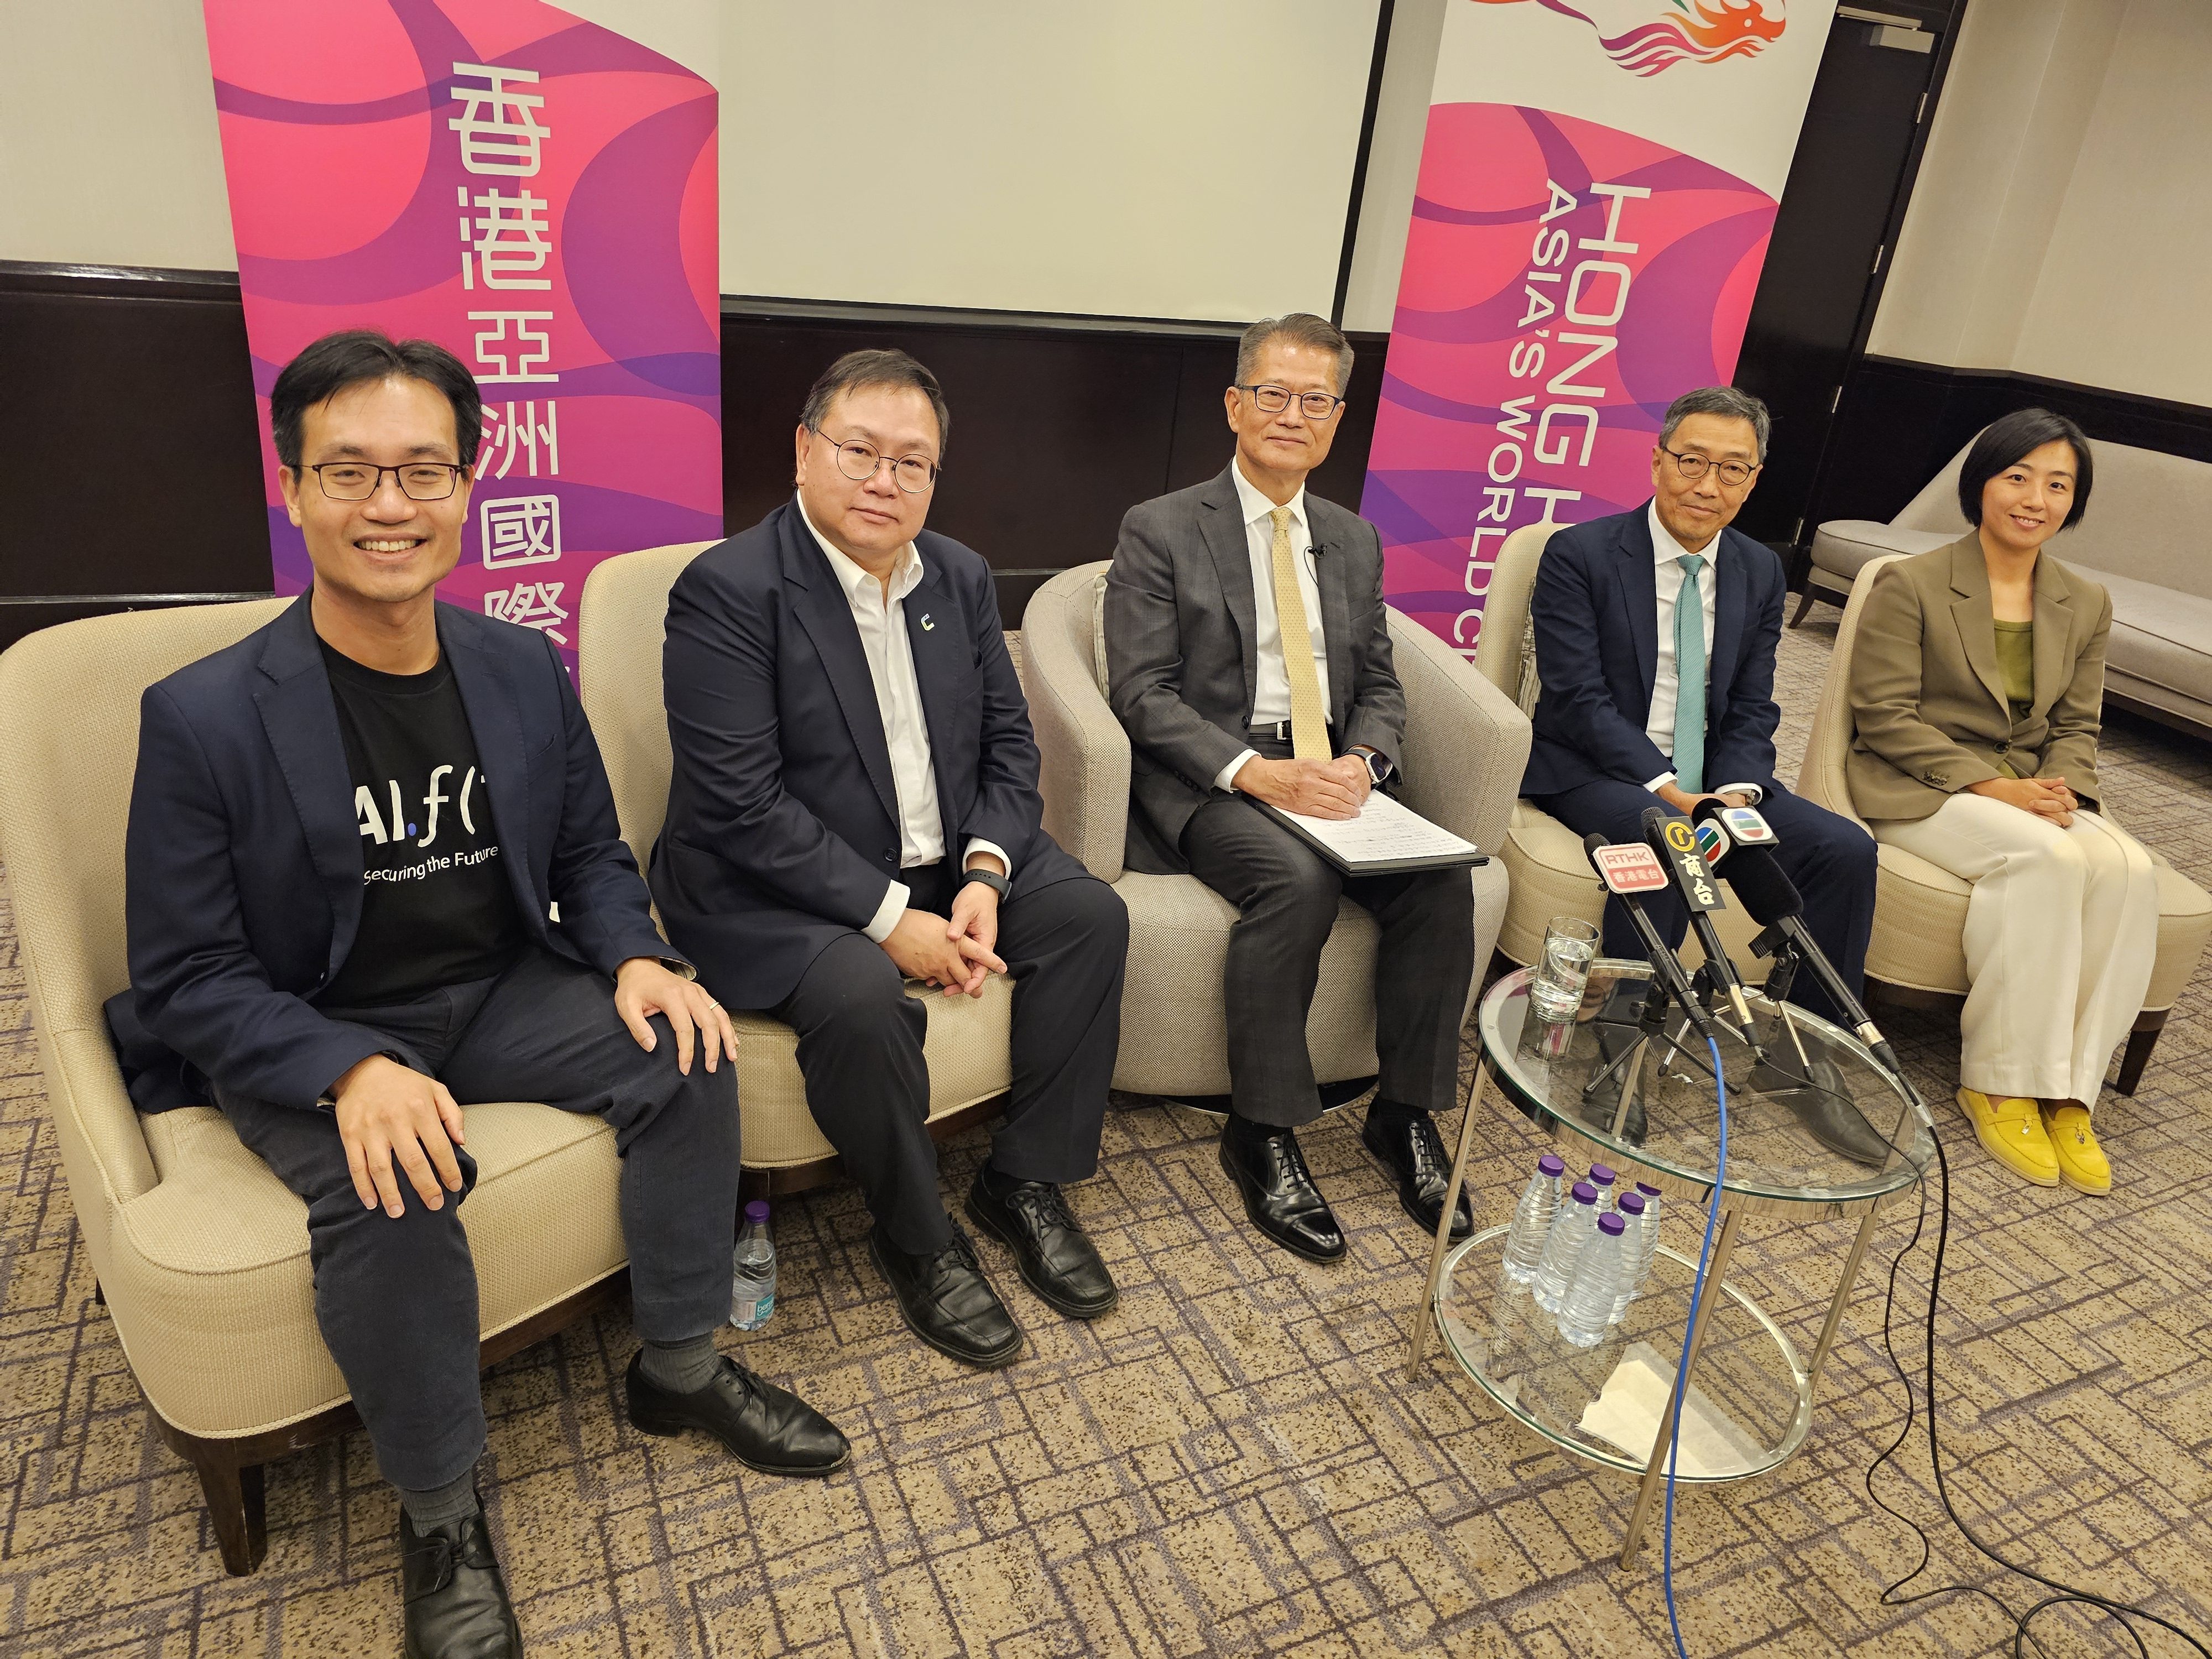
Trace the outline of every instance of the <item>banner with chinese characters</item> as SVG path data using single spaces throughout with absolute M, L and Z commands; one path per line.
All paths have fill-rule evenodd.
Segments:
M 616 552 L 721 535 L 716 92 L 699 73 L 617 32 L 535 0 L 203 0 L 262 434 L 276 591 L 297 593 L 313 577 L 303 541 L 283 509 L 266 401 L 281 367 L 316 337 L 356 325 L 439 341 L 473 369 L 483 398 L 483 436 L 460 563 L 440 589 L 446 599 L 544 631 L 574 667 L 577 607 L 592 565 Z
M 1650 460 L 1663 409 L 1684 390 L 1730 381 L 1778 207 L 1837 0 L 1449 0 L 1361 509 L 1382 535 L 1389 600 L 1472 657 L 1495 559 L 1507 534 L 1528 524 L 1578 522 L 1640 505 L 1651 495 Z

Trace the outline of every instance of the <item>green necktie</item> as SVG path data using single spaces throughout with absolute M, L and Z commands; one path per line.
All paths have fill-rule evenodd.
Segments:
M 1705 742 L 1706 665 L 1702 598 L 1698 576 L 1705 562 L 1700 555 L 1685 554 L 1675 560 L 1684 574 L 1674 611 L 1674 661 L 1677 680 L 1673 759 L 1679 788 L 1693 794 L 1702 793 Z

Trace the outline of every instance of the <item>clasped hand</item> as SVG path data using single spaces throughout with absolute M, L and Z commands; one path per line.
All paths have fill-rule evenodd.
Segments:
M 1374 785 L 1366 761 L 1358 754 L 1348 754 L 1327 762 L 1307 759 L 1270 760 L 1255 755 L 1243 763 L 1231 780 L 1232 787 L 1280 810 L 1322 819 L 1344 820 L 1358 817 Z
M 941 988 L 944 995 L 980 996 L 988 974 L 1005 974 L 1006 965 L 994 951 L 999 921 L 999 894 L 985 883 L 969 881 L 957 890 L 949 919 L 925 910 L 907 908 L 881 945 L 903 975 Z
M 1966 786 L 1972 793 L 2002 801 L 2048 819 L 2059 827 L 2071 826 L 2074 812 L 2079 809 L 2079 800 L 2063 780 L 2035 778 L 2022 779 L 1996 778 Z
M 462 1109 L 443 1084 L 380 1054 L 356 1063 L 331 1087 L 335 1115 L 355 1188 L 365 1208 L 381 1207 L 395 1219 L 404 1213 L 402 1176 L 429 1211 L 442 1209 L 447 1192 L 459 1192 L 464 1180 L 454 1150 L 466 1144 Z M 738 1043 L 726 1013 L 703 987 L 649 957 L 635 957 L 619 965 L 614 1000 L 617 1012 L 641 1047 L 651 1052 L 658 1043 L 649 1019 L 656 1012 L 666 1017 L 677 1037 L 678 1071 L 689 1075 L 696 1042 L 709 1073 L 725 1054 L 734 1064 Z

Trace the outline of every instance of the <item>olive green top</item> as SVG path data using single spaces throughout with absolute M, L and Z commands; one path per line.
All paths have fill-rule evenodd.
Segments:
M 1993 618 L 1996 660 L 2003 691 L 2016 729 L 2029 718 L 2033 698 L 2033 623 L 2013 622 Z M 2008 777 L 2021 775 L 2002 759 L 1995 763 Z

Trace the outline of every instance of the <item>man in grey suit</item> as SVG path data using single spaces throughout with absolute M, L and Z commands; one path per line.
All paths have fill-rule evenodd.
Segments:
M 1243 335 L 1224 410 L 1237 443 L 1231 465 L 1214 479 L 1135 507 L 1126 516 L 1105 590 L 1104 626 L 1113 708 L 1133 740 L 1128 865 L 1141 872 L 1192 872 L 1239 908 L 1224 975 L 1232 1095 L 1219 1155 L 1256 1228 L 1282 1247 L 1316 1261 L 1341 1258 L 1345 1237 L 1304 1162 L 1294 1131 L 1323 1109 L 1304 1036 L 1321 957 L 1343 895 L 1370 910 L 1382 928 L 1376 986 L 1381 1079 L 1362 1139 L 1397 1180 L 1401 1205 L 1428 1230 L 1437 1225 L 1449 1170 L 1431 1114 L 1456 1105 L 1460 1027 L 1474 968 L 1472 885 L 1466 870 L 1346 878 L 1253 802 L 1328 818 L 1348 818 L 1396 771 L 1406 713 L 1387 629 L 1378 532 L 1351 512 L 1304 493 L 1305 477 L 1325 459 L 1340 417 L 1353 355 L 1343 335 L 1322 317 L 1297 313 L 1257 323 Z M 1453 1218 L 1455 1237 L 1472 1230 L 1464 1196 Z

